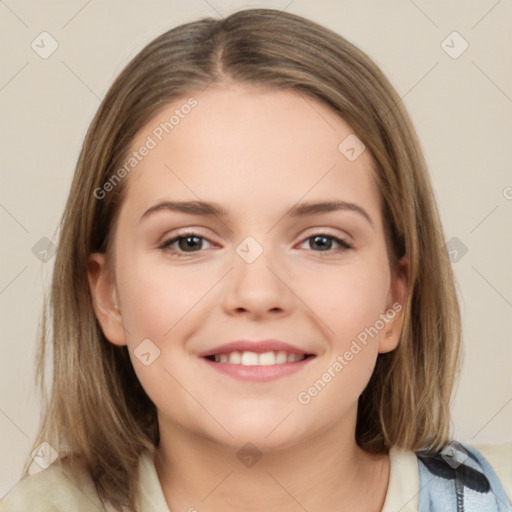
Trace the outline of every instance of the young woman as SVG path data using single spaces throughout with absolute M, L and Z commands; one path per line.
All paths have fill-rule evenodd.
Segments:
M 62 221 L 50 302 L 52 333 L 43 323 L 38 375 L 43 383 L 47 343 L 53 347 L 53 388 L 40 432 L 21 481 L 0 505 L 1 512 L 62 510 L 213 511 L 324 511 L 511 510 L 512 444 L 475 448 L 450 440 L 450 397 L 459 365 L 460 321 L 453 276 L 426 167 L 415 132 L 396 92 L 370 58 L 340 36 L 299 16 L 267 9 L 242 10 L 222 20 L 204 19 L 172 29 L 146 46 L 119 76 L 104 99 L 86 137 Z

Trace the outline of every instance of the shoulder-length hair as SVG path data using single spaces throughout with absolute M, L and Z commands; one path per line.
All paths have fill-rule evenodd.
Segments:
M 404 322 L 398 347 L 394 351 L 379 355 L 374 372 L 359 400 L 356 441 L 365 450 L 384 453 L 394 446 L 415 450 L 438 450 L 447 442 L 450 428 L 450 401 L 460 362 L 460 315 L 452 269 L 444 244 L 444 237 L 426 165 L 416 133 L 398 94 L 373 61 L 363 52 L 336 33 L 300 16 L 271 9 L 240 10 L 224 19 L 205 18 L 176 27 L 153 40 L 135 56 L 110 87 L 89 128 L 79 158 L 61 224 L 50 297 L 44 307 L 36 376 L 43 398 L 44 416 L 34 447 L 45 440 L 60 453 L 59 461 L 78 457 L 85 462 L 101 493 L 116 507 L 124 505 L 136 510 L 138 478 L 136 465 L 142 452 L 159 444 L 156 408 L 140 385 L 131 364 L 127 347 L 115 346 L 106 339 L 95 316 L 87 275 L 87 259 L 92 252 L 111 254 L 113 229 L 123 197 L 124 181 L 102 197 L 97 192 L 123 165 L 135 136 L 164 105 L 210 85 L 236 82 L 299 92 L 322 101 L 346 120 L 373 157 L 373 172 L 380 192 L 390 264 L 395 265 L 404 254 L 409 259 L 409 291 L 404 310 Z M 50 400 L 43 384 L 49 343 L 53 349 L 53 385 Z

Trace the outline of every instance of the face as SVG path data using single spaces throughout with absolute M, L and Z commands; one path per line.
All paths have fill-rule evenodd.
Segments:
M 161 428 L 181 429 L 237 448 L 250 441 L 262 449 L 285 447 L 330 429 L 355 429 L 357 402 L 372 373 L 378 353 L 393 350 L 398 343 L 406 285 L 403 274 L 390 269 L 381 214 L 381 206 L 368 150 L 354 160 L 353 144 L 339 145 L 353 132 L 350 126 L 320 101 L 289 91 L 264 91 L 250 86 L 228 85 L 192 94 L 198 105 L 184 110 L 169 134 L 159 129 L 188 99 L 178 100 L 158 113 L 133 141 L 133 150 L 155 143 L 126 178 L 127 189 L 114 236 L 113 278 L 109 277 L 102 254 L 91 255 L 89 277 L 98 318 L 110 343 L 128 346 L 134 369 L 144 389 L 157 408 Z M 208 207 L 177 210 L 170 207 L 173 202 L 207 202 Z M 312 204 L 338 202 L 338 208 L 304 208 Z M 221 346 L 244 340 L 245 344 Z

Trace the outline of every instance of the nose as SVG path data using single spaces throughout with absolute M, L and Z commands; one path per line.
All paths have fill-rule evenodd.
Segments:
M 234 254 L 233 263 L 233 268 L 226 277 L 226 286 L 223 299 L 223 308 L 228 315 L 236 315 L 243 314 L 254 319 L 260 319 L 266 316 L 285 316 L 291 312 L 295 298 L 289 273 L 286 268 L 273 254 L 267 247 L 252 262 L 250 258 L 245 258 L 243 251 Z

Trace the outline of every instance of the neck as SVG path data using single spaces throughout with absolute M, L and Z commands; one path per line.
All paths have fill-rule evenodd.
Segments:
M 387 454 L 371 454 L 359 448 L 352 436 L 343 436 L 339 429 L 333 429 L 299 444 L 282 449 L 264 452 L 259 459 L 251 458 L 251 452 L 225 446 L 177 427 L 160 424 L 160 443 L 155 452 L 155 465 L 165 498 L 171 511 L 234 512 L 242 509 L 248 512 L 272 511 L 289 512 L 303 510 L 324 510 L 374 512 L 381 511 L 385 499 L 389 477 L 389 458 Z

